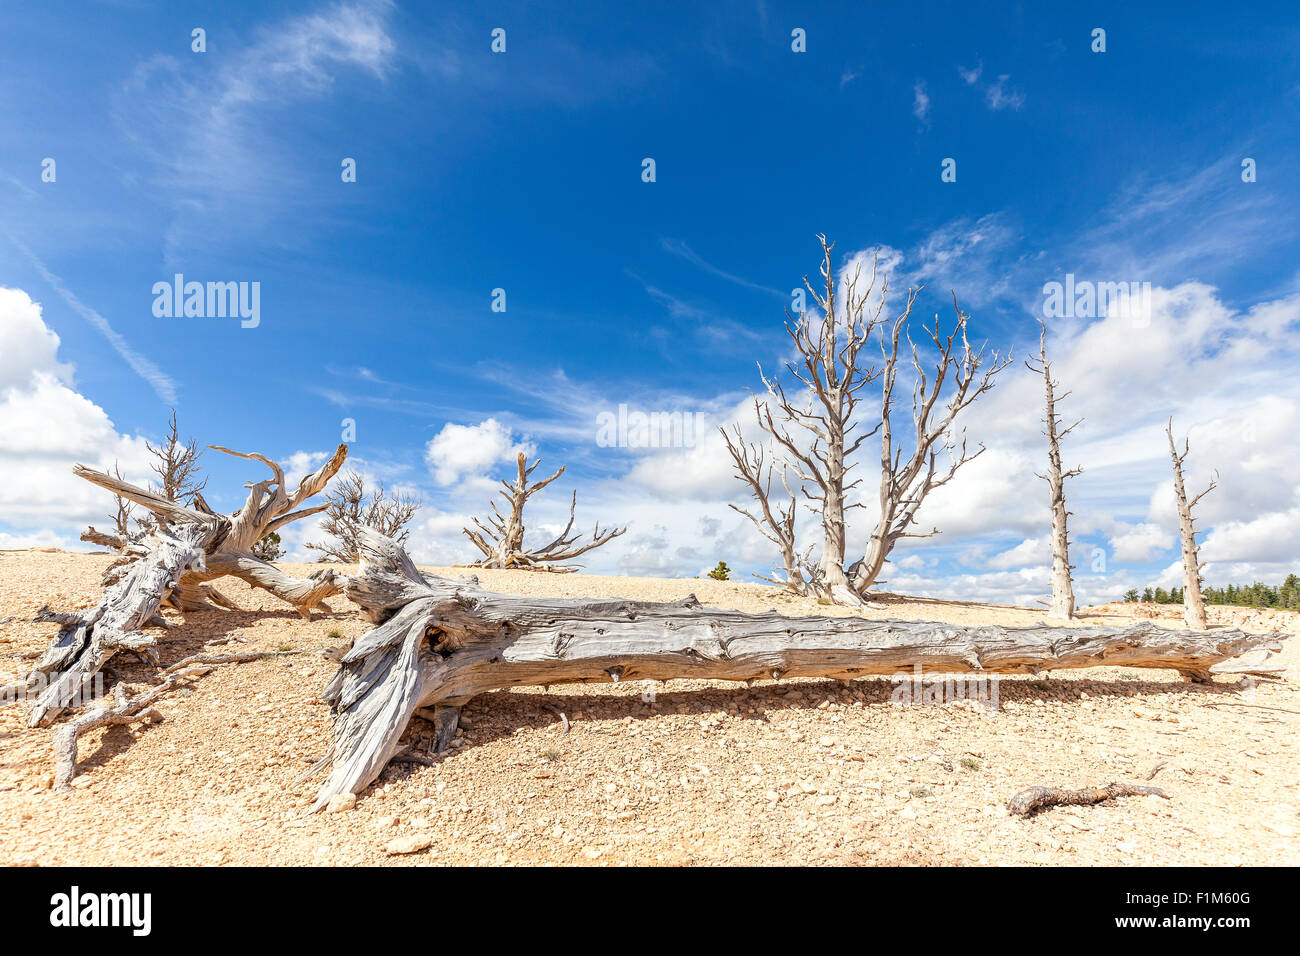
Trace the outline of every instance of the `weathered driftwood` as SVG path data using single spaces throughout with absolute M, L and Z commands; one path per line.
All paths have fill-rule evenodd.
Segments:
M 119 550 L 127 546 L 129 538 L 125 535 L 97 531 L 94 526 L 90 526 L 80 536 L 80 540 L 114 550 Z
M 179 524 L 169 531 L 157 530 L 146 537 L 148 552 L 125 569 L 114 584 L 107 588 L 99 604 L 84 611 L 57 612 L 45 607 L 38 613 L 36 621 L 52 621 L 63 625 L 46 652 L 26 679 L 28 689 L 37 696 L 28 718 L 31 726 L 44 726 L 54 721 L 64 710 L 87 694 L 92 680 L 111 656 L 122 650 L 151 654 L 155 638 L 142 632 L 145 626 L 166 626 L 159 613 L 163 598 L 179 587 L 180 576 L 193 568 L 202 569 L 205 551 L 221 530 L 218 522 L 200 516 L 191 523 Z
M 1073 790 L 1039 786 L 1029 788 L 1015 795 L 1008 803 L 1008 809 L 1014 815 L 1026 818 L 1053 806 L 1088 806 L 1110 801 L 1119 797 L 1147 795 L 1170 799 L 1162 788 L 1113 782 L 1103 787 L 1089 787 Z
M 304 618 L 326 597 L 342 592 L 328 569 L 317 572 L 308 579 L 296 579 L 253 555 L 253 548 L 261 539 L 291 522 L 324 511 L 327 504 L 297 510 L 304 501 L 322 491 L 344 462 L 348 446 L 340 444 L 332 457 L 315 472 L 303 478 L 295 492 L 286 490 L 283 470 L 278 463 L 260 454 L 237 452 L 217 445 L 211 448 L 235 456 L 261 462 L 272 470 L 273 478 L 247 484 L 250 493 L 243 507 L 228 516 L 212 513 L 200 495 L 195 495 L 193 508 L 185 508 L 158 495 L 101 472 L 78 465 L 74 473 L 152 511 L 163 526 L 194 522 L 202 516 L 219 521 L 220 533 L 206 553 L 205 568 L 191 570 L 183 576 L 175 603 L 182 610 L 196 610 L 210 607 L 215 603 L 230 606 L 204 582 L 231 575 L 272 593 L 295 606 Z M 127 552 L 137 553 L 139 548 L 128 545 Z
M 1197 633 L 1164 630 L 1144 621 L 1120 628 L 959 626 L 939 623 L 865 620 L 857 616 L 790 618 L 772 614 L 748 614 L 703 607 L 693 597 L 671 604 L 624 600 L 542 599 L 502 595 L 483 590 L 475 579 L 461 582 L 420 574 L 401 547 L 370 531 L 361 538 L 362 573 L 347 582 L 347 596 L 363 608 L 377 627 L 355 642 L 323 697 L 335 710 L 330 776 L 320 790 L 314 809 L 322 808 L 335 793 L 362 792 L 399 750 L 399 740 L 417 708 L 432 708 L 436 730 L 435 749 L 444 749 L 455 735 L 461 707 L 477 694 L 513 686 L 676 678 L 748 681 L 790 677 L 853 678 L 911 671 L 916 664 L 934 673 L 979 672 L 1013 674 L 1104 665 L 1174 669 L 1201 678 L 1210 665 L 1279 639 L 1279 635 L 1250 635 L 1237 631 Z
M 347 457 L 346 445 L 340 445 L 333 457 L 289 494 L 280 465 L 260 455 L 239 453 L 212 445 L 219 451 L 263 462 L 272 470 L 274 478 L 248 484 L 250 492 L 243 507 L 229 516 L 214 513 L 196 492 L 191 508 L 105 473 L 79 465 L 72 470 L 77 475 L 151 511 L 155 517 L 139 535 L 133 535 L 106 574 L 106 589 L 99 605 L 84 611 L 62 613 L 43 608 L 37 619 L 63 624 L 45 655 L 25 680 L 36 701 L 28 719 L 33 726 L 48 725 L 83 694 L 93 677 L 113 654 L 124 649 L 152 656 L 154 638 L 141 632 L 146 625 L 167 627 L 159 611 L 165 605 L 184 611 L 234 604 L 205 582 L 225 576 L 236 576 L 293 604 L 304 618 L 328 596 L 341 593 L 341 582 L 332 570 L 324 569 L 305 579 L 294 578 L 252 554 L 252 547 L 266 535 L 290 522 L 322 510 L 324 506 L 296 510 L 301 503 L 322 490 Z

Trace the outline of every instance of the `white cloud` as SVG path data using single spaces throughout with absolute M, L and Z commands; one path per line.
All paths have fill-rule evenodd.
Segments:
M 1026 539 L 1016 546 L 985 561 L 987 567 L 997 570 L 1017 569 L 1030 565 L 1041 566 L 1051 562 L 1050 536 L 1044 535 L 1039 537 Z
M 1005 109 L 1019 110 L 1024 106 L 1025 98 L 1023 93 L 1008 86 L 1009 74 L 1001 74 L 992 83 L 984 83 L 981 87 L 986 104 L 993 112 Z M 970 69 L 958 66 L 958 72 L 964 82 L 970 86 L 977 86 L 983 74 L 983 62 Z
M 447 423 L 426 446 L 426 461 L 432 470 L 434 479 L 440 485 L 450 485 L 465 477 L 480 477 L 495 464 L 514 460 L 520 452 L 530 456 L 536 452 L 531 443 L 514 443 L 509 428 L 492 417 L 476 425 L 469 426 Z
M 469 541 L 461 529 L 473 526 L 471 515 L 467 513 L 444 511 L 426 507 L 415 518 L 407 544 L 408 550 L 419 564 L 442 566 L 468 563 L 481 557 L 481 553 Z
M 627 478 L 662 498 L 696 500 L 724 500 L 732 496 L 741 486 L 734 476 L 734 466 L 721 435 L 712 420 L 707 425 L 699 430 L 694 447 L 678 449 L 649 449 L 627 474 Z M 726 420 L 742 421 L 745 435 L 753 441 L 760 436 L 754 418 L 751 403 L 746 402 L 737 407 L 735 416 Z
M 1300 485 L 1292 489 L 1298 503 L 1290 509 L 1266 513 L 1253 518 L 1233 520 L 1217 525 L 1204 537 L 1200 552 L 1201 559 L 1211 564 L 1206 573 L 1218 575 L 1221 565 L 1231 563 L 1280 563 L 1293 569 L 1300 566 Z
M 1110 538 L 1111 560 L 1121 562 L 1147 563 L 1157 554 L 1166 550 L 1174 544 L 1174 536 L 1157 523 L 1147 522 L 1134 525 L 1122 525 L 1119 533 L 1112 533 Z
M 157 165 L 150 178 L 156 192 L 171 203 L 174 217 L 166 232 L 165 260 L 170 262 L 204 242 L 235 237 L 234 223 L 246 230 L 258 230 L 293 198 L 295 187 L 265 172 L 277 164 L 293 166 L 282 126 L 299 102 L 324 98 L 339 78 L 359 73 L 383 83 L 396 56 L 396 42 L 389 30 L 391 0 L 343 0 L 310 12 L 288 16 L 261 29 L 251 43 L 241 46 L 227 33 L 223 50 L 207 53 L 213 69 L 193 69 L 194 60 L 158 54 L 138 66 L 114 101 L 114 115 L 126 134 Z M 214 232 L 209 223 L 223 217 L 228 228 Z M 224 212 L 235 201 L 239 206 L 238 214 Z M 209 35 L 210 50 L 219 38 Z
M 108 471 L 117 461 L 128 480 L 144 481 L 148 476 L 147 454 L 142 437 L 120 435 L 103 409 L 71 388 L 72 368 L 57 360 L 58 336 L 44 324 L 40 306 L 21 290 L 0 288 L 0 423 L 0 470 L 6 477 L 0 484 L 0 519 L 11 528 L 37 530 L 8 540 L 73 542 L 85 523 L 105 524 L 113 499 L 105 492 L 70 473 L 74 462 Z
M 931 102 L 926 90 L 926 84 L 922 81 L 917 81 L 914 86 L 913 115 L 921 122 L 927 125 Z
M 61 380 L 72 381 L 72 367 L 58 363 L 56 355 L 60 342 L 58 335 L 43 323 L 40 304 L 33 302 L 23 291 L 0 287 L 0 390 L 27 385 L 34 370 L 41 370 Z
M 1007 86 L 1010 76 L 1005 74 L 999 76 L 995 82 L 987 85 L 984 92 L 987 105 L 994 111 L 999 111 L 1005 109 L 1019 110 L 1024 106 L 1025 98 L 1023 93 Z

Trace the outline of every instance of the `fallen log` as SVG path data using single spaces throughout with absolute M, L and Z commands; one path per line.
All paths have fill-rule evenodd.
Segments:
M 154 637 L 141 633 L 144 626 L 168 627 L 160 612 L 165 605 L 183 612 L 220 606 L 233 609 L 235 604 L 206 582 L 233 575 L 292 604 L 304 619 L 329 596 L 342 593 L 342 581 L 332 569 L 323 569 L 302 580 L 291 576 L 251 553 L 259 540 L 292 521 L 322 511 L 325 506 L 298 508 L 305 500 L 322 491 L 347 457 L 347 446 L 342 444 L 318 471 L 304 477 L 292 493 L 286 490 L 283 469 L 271 459 L 214 446 L 217 450 L 267 464 L 274 477 L 251 483 L 244 506 L 230 515 L 214 513 L 197 493 L 190 508 L 107 473 L 77 465 L 73 473 L 154 513 L 143 532 L 130 538 L 105 575 L 106 588 L 98 606 L 84 611 L 58 612 L 45 607 L 36 619 L 62 624 L 45 655 L 23 682 L 35 702 L 28 719 L 32 726 L 47 726 L 84 694 L 87 686 L 109 658 L 125 649 L 153 658 Z
M 856 616 L 791 618 L 772 614 L 748 614 L 703 607 L 692 597 L 670 604 L 625 600 L 543 599 L 496 594 L 480 587 L 476 579 L 457 581 L 421 574 L 401 547 L 371 530 L 361 535 L 361 573 L 347 582 L 346 593 L 377 626 L 354 643 L 322 697 L 334 710 L 333 738 L 327 759 L 332 772 L 318 792 L 313 810 L 322 809 L 335 794 L 364 791 L 399 750 L 399 741 L 417 708 L 432 708 L 436 750 L 446 749 L 456 732 L 461 706 L 480 693 L 517 686 L 655 679 L 757 680 L 801 677 L 849 679 L 911 671 L 917 665 L 935 673 L 974 672 L 1014 674 L 1105 665 L 1172 669 L 1199 679 L 1210 665 L 1280 639 L 1279 635 L 1249 635 L 1236 630 L 1199 633 L 1166 630 L 1145 622 L 1117 628 L 961 626 L 941 623 L 867 620 Z

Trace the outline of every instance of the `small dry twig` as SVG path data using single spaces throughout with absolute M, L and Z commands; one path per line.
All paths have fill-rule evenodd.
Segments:
M 563 727 L 561 737 L 567 736 L 570 729 L 570 724 L 569 720 L 565 714 L 557 708 L 552 705 L 544 705 L 546 709 L 551 711 L 560 717 Z
M 1242 702 L 1228 701 L 1220 701 L 1205 704 L 1204 706 L 1210 707 L 1233 706 L 1264 710 L 1277 711 L 1294 714 L 1300 714 L 1297 710 L 1271 706 L 1250 704 Z
M 1026 818 L 1053 806 L 1085 806 L 1098 804 L 1120 797 L 1142 795 L 1158 796 L 1167 799 L 1168 795 L 1159 788 L 1112 782 L 1102 787 L 1091 787 L 1074 790 L 1038 786 L 1026 789 L 1012 797 L 1007 806 L 1013 815 Z
M 1169 762 L 1168 760 L 1164 760 L 1155 765 L 1146 775 L 1144 779 L 1148 781 L 1152 780 L 1158 773 L 1162 769 L 1167 766 Z
M 198 654 L 183 659 L 162 672 L 167 677 L 163 682 L 143 693 L 128 699 L 124 685 L 120 682 L 114 687 L 112 704 L 92 709 L 56 729 L 53 740 L 55 762 L 54 775 L 54 789 L 64 791 L 71 789 L 71 782 L 76 773 L 78 737 L 89 730 L 104 725 L 124 725 L 142 721 L 161 722 L 164 716 L 150 704 L 188 678 L 206 675 L 216 665 L 249 661 L 290 652 L 253 652 L 242 654 L 213 656 Z

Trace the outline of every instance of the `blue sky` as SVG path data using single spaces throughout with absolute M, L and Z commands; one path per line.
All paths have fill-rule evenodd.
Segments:
M 1276 577 L 1300 562 L 1296 383 L 1298 22 L 1287 4 L 1091 4 L 1060 10 L 1034 5 L 871 4 L 564 5 L 349 3 L 122 3 L 74 4 L 57 17 L 34 5 L 0 13 L 0 286 L 12 291 L 0 312 L 6 472 L 25 472 L 0 501 L 0 543 L 75 546 L 78 529 L 107 510 L 101 494 L 66 475 L 72 463 L 112 464 L 142 477 L 141 439 L 158 436 L 174 403 L 184 431 L 208 442 L 263 452 L 306 468 L 339 440 L 343 418 L 356 420 L 355 463 L 369 475 L 412 490 L 425 502 L 412 543 L 419 559 L 440 563 L 470 556 L 460 530 L 521 446 L 570 471 L 537 502 L 537 534 L 558 519 L 576 486 L 580 524 L 629 522 L 628 535 L 588 558 L 598 573 L 695 575 L 721 558 L 746 575 L 776 558 L 726 503 L 744 501 L 716 441 L 652 452 L 600 447 L 595 417 L 620 405 L 747 423 L 742 402 L 788 351 L 782 325 L 791 290 L 819 265 L 819 231 L 847 255 L 883 246 L 895 287 L 928 281 L 917 318 L 931 316 L 955 287 L 977 338 L 1023 357 L 1036 338 L 1045 282 L 1074 276 L 1153 284 L 1156 316 L 1140 331 L 1103 317 L 1053 323 L 1049 343 L 1083 425 L 1064 454 L 1084 464 L 1072 507 L 1084 602 L 1171 577 L 1176 555 L 1161 427 L 1170 414 L 1192 437 L 1192 483 L 1222 474 L 1202 520 L 1212 577 Z M 945 534 L 899 552 L 889 588 L 1027 603 L 1046 593 L 1046 503 L 1035 383 L 1018 362 L 966 428 L 990 450 L 921 515 Z M 260 322 L 154 316 L 152 286 L 180 271 L 190 280 L 260 282 Z M 233 510 L 251 469 L 209 452 L 211 503 Z M 862 464 L 866 507 L 856 539 L 864 542 L 874 494 L 869 453 Z M 356 159 L 357 182 L 340 181 L 343 158 Z M 957 182 L 940 181 L 943 159 L 957 160 Z M 193 28 L 206 30 L 206 53 L 191 52 Z M 1241 181 L 1244 157 L 1256 160 L 1257 182 Z M 1106 52 L 1090 50 L 1095 27 L 1106 29 Z M 489 49 L 496 27 L 506 29 L 506 52 Z M 506 290 L 506 312 L 490 310 L 494 288 Z M 643 158 L 656 160 L 656 182 L 642 182 Z M 806 31 L 806 53 L 790 49 L 793 29 Z M 56 160 L 56 181 L 41 181 L 44 158 Z

